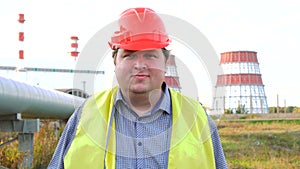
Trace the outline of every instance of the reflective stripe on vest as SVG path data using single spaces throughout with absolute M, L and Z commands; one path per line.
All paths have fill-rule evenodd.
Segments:
M 117 87 L 113 88 L 113 89 L 96 94 L 87 101 L 83 108 L 75 136 L 71 145 L 64 159 L 64 167 L 67 169 L 79 169 L 83 168 L 96 169 L 104 168 L 104 166 L 109 169 L 116 168 L 116 154 L 115 156 L 116 149 L 115 142 L 116 144 L 115 127 L 114 120 L 112 120 L 111 129 L 108 128 L 111 117 L 114 102 L 114 98 L 118 89 Z M 211 169 L 215 168 L 215 163 L 211 136 L 207 116 L 200 103 L 181 94 L 171 89 L 170 90 L 172 105 L 172 132 L 168 163 L 168 168 L 207 168 Z

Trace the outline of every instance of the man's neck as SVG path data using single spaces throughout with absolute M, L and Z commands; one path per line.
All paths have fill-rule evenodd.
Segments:
M 162 90 L 160 89 L 156 89 L 158 90 L 152 90 L 151 92 L 145 93 L 129 93 L 129 95 L 124 95 L 124 92 L 123 95 L 124 99 L 137 114 L 137 115 L 141 116 L 146 113 L 152 110 L 155 106 L 161 97 L 162 95 Z

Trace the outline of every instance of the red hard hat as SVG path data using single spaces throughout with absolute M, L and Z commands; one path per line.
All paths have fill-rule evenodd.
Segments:
M 120 30 L 116 31 L 112 37 L 109 43 L 110 47 L 114 50 L 115 49 L 120 48 L 128 50 L 137 50 L 154 49 L 163 48 L 169 45 L 170 40 L 165 30 L 164 24 L 161 19 L 152 9 L 146 8 L 131 8 L 124 11 L 121 15 L 119 21 Z

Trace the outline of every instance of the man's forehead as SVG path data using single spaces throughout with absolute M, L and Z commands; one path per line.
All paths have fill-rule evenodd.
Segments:
M 163 50 L 159 49 L 153 49 L 139 50 L 128 50 L 120 48 L 119 51 L 119 52 L 126 53 L 139 53 L 152 52 L 150 53 L 160 52 Z

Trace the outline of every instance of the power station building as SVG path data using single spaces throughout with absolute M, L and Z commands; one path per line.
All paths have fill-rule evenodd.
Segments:
M 221 53 L 220 61 L 220 65 L 222 73 L 217 76 L 217 80 L 215 88 L 215 93 L 211 110 L 216 113 L 223 113 L 226 111 L 230 111 L 233 113 L 268 113 L 268 109 L 267 98 L 265 94 L 264 87 L 257 57 L 257 52 L 253 51 L 231 51 L 227 52 Z

